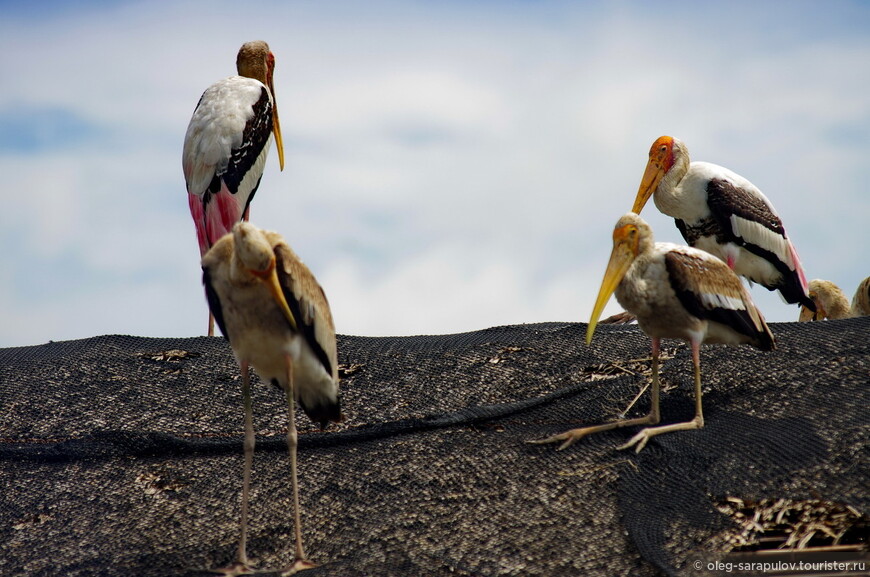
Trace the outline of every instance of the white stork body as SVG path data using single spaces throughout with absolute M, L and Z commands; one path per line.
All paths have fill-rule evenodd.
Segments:
M 297 439 L 294 405 L 297 401 L 311 419 L 322 426 L 342 419 L 339 402 L 336 341 L 333 320 L 324 292 L 310 271 L 278 234 L 262 230 L 242 221 L 233 227 L 232 233 L 219 240 L 202 258 L 203 278 L 209 307 L 232 348 L 241 368 L 245 411 L 245 466 L 242 502 L 241 535 L 237 563 L 223 572 L 230 574 L 241 574 L 249 569 L 246 551 L 247 507 L 254 443 L 248 367 L 252 365 L 263 379 L 283 389 L 287 397 L 289 413 L 288 446 L 290 452 L 296 538 L 296 561 L 293 568 L 298 569 L 312 566 L 305 558 L 302 542 L 296 466 Z
M 591 341 L 599 317 L 614 291 L 619 303 L 636 318 L 639 326 L 652 340 L 652 409 L 646 417 L 575 429 L 537 442 L 541 443 L 562 442 L 561 449 L 590 434 L 625 426 L 655 424 L 659 422 L 659 394 L 658 359 L 661 338 L 676 338 L 688 341 L 692 350 L 695 375 L 696 416 L 692 421 L 643 429 L 621 448 L 635 447 L 639 452 L 653 436 L 677 430 L 703 428 L 700 371 L 700 347 L 702 343 L 747 344 L 769 351 L 775 347 L 774 338 L 742 282 L 724 262 L 701 250 L 669 243 L 655 243 L 649 226 L 636 213 L 628 213 L 619 220 L 613 234 L 614 246 L 587 332 L 587 344 Z
M 771 290 L 778 290 L 786 302 L 814 306 L 809 298 L 806 278 L 797 253 L 772 205 L 762 192 L 748 180 L 726 168 L 708 162 L 691 162 L 687 147 L 679 139 L 663 136 L 656 140 L 650 150 L 649 161 L 632 210 L 639 214 L 651 195 L 661 212 L 675 218 L 677 227 L 688 244 L 717 256 L 738 274 Z
M 265 42 L 248 42 L 240 49 L 237 60 L 238 75 L 218 81 L 204 92 L 193 114 L 185 136 L 182 159 L 190 210 L 195 226 L 201 256 L 222 237 L 231 231 L 234 224 L 248 217 L 250 204 L 261 180 L 273 135 L 277 143 L 280 166 L 283 170 L 283 148 L 273 86 L 274 57 Z M 210 318 L 208 335 L 213 334 L 213 324 Z

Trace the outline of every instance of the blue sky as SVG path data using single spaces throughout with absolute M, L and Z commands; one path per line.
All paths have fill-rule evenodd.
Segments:
M 609 255 L 611 226 L 631 206 L 652 140 L 665 133 L 684 139 L 695 159 L 723 164 L 755 182 L 776 205 L 811 277 L 834 280 L 851 296 L 861 278 L 869 275 L 870 215 L 870 6 L 864 2 L 412 2 L 375 0 L 371 2 L 252 2 L 242 11 L 238 2 L 84 2 L 71 9 L 64 3 L 0 2 L 0 169 L 4 209 L 0 215 L 0 347 L 117 333 L 150 336 L 203 335 L 208 314 L 200 283 L 199 257 L 179 160 L 187 122 L 203 89 L 233 72 L 236 50 L 245 40 L 266 39 L 277 56 L 276 87 L 288 163 L 279 173 L 274 150 L 252 209 L 252 222 L 282 233 L 318 276 L 329 297 L 339 333 L 365 335 L 449 333 L 517 322 L 587 321 Z M 759 286 L 751 291 L 769 321 L 796 320 L 798 312 Z M 681 242 L 676 227 L 650 204 L 644 213 L 660 240 Z M 620 310 L 613 300 L 604 314 Z

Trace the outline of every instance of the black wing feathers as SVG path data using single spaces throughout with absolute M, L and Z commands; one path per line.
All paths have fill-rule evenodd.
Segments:
M 328 355 L 317 340 L 315 334 L 315 328 L 316 316 L 308 319 L 302 310 L 303 302 L 288 288 L 293 286 L 293 281 L 288 271 L 281 266 L 276 267 L 277 272 L 284 295 L 290 309 L 296 321 L 299 330 L 318 359 L 325 368 L 328 374 L 332 374 L 332 366 Z M 278 263 L 284 263 L 284 248 L 278 244 L 274 249 Z
M 253 106 L 254 114 L 245 127 L 241 145 L 233 150 L 228 164 L 224 171 L 217 174 L 226 184 L 229 191 L 235 195 L 244 177 L 256 161 L 271 135 L 272 127 L 272 104 L 267 89 L 263 87 L 260 98 Z
M 215 289 L 214 289 L 208 269 L 203 268 L 203 283 L 209 307 L 224 337 L 229 341 L 229 337 L 225 325 L 220 300 Z
M 734 215 L 758 223 L 781 236 L 786 234 L 780 218 L 776 215 L 762 198 L 753 194 L 748 194 L 741 188 L 726 180 L 720 179 L 711 179 L 707 185 L 707 194 L 708 204 L 714 216 L 724 230 L 731 230 L 730 217 Z

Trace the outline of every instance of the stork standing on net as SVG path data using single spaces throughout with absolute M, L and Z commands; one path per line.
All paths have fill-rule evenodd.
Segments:
M 250 204 L 259 185 L 273 136 L 277 147 L 280 169 L 284 167 L 284 153 L 273 81 L 275 58 L 266 42 L 254 41 L 243 44 L 237 55 L 237 74 L 212 84 L 202 95 L 191 119 L 185 136 L 182 159 L 190 210 L 195 224 L 201 257 L 222 237 L 231 231 L 234 224 L 249 217 Z M 214 335 L 214 318 L 209 315 L 208 336 Z
M 338 391 L 337 352 L 334 324 L 326 296 L 312 273 L 277 233 L 261 230 L 245 221 L 233 226 L 232 233 L 219 240 L 202 258 L 203 278 L 208 303 L 221 331 L 229 341 L 241 369 L 245 424 L 244 466 L 240 539 L 236 563 L 220 572 L 229 575 L 243 574 L 250 570 L 246 547 L 249 489 L 254 448 L 249 369 L 252 365 L 262 379 L 282 388 L 286 395 L 289 417 L 287 440 L 290 455 L 295 535 L 295 561 L 289 571 L 312 567 L 303 550 L 296 464 L 297 435 L 294 405 L 297 401 L 309 417 L 323 427 L 329 422 L 342 420 Z
M 578 428 L 532 443 L 561 443 L 560 450 L 565 448 L 588 435 L 621 427 L 658 424 L 660 420 L 659 399 L 660 392 L 659 373 L 660 339 L 677 338 L 687 341 L 691 346 L 694 369 L 695 417 L 687 422 L 644 428 L 619 449 L 634 447 L 639 452 L 653 436 L 675 431 L 702 428 L 704 424 L 700 367 L 700 347 L 702 343 L 749 344 L 763 350 L 775 349 L 774 338 L 743 283 L 724 262 L 704 251 L 668 243 L 655 243 L 650 226 L 635 213 L 627 213 L 617 222 L 613 235 L 613 248 L 587 330 L 587 345 L 591 342 L 599 318 L 611 295 L 615 292 L 618 301 L 627 311 L 635 316 L 640 327 L 652 340 L 652 378 L 651 409 L 648 415 L 633 419 L 625 419 L 601 425 Z
M 738 274 L 771 290 L 777 290 L 788 304 L 798 303 L 814 311 L 816 307 L 808 294 L 808 284 L 799 257 L 774 207 L 761 191 L 748 180 L 726 168 L 711 163 L 690 161 L 688 149 L 682 141 L 669 136 L 662 136 L 655 141 L 649 151 L 649 159 L 632 210 L 639 215 L 651 196 L 659 210 L 675 219 L 677 227 L 688 244 L 717 256 Z

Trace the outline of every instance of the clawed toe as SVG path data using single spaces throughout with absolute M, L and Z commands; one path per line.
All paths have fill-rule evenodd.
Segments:
M 527 441 L 531 444 L 550 444 L 559 442 L 563 443 L 556 449 L 559 451 L 564 450 L 587 435 L 588 431 L 585 429 L 574 429 L 566 432 L 542 439 Z
M 616 449 L 619 450 L 624 450 L 632 447 L 636 445 L 635 452 L 638 453 L 644 448 L 651 436 L 647 434 L 648 429 L 643 429 L 635 435 L 627 442 Z

